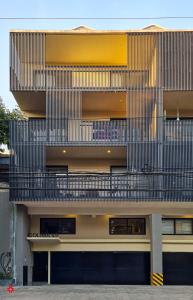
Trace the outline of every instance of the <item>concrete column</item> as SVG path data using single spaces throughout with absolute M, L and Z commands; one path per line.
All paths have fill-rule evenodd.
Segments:
M 52 252 L 48 251 L 48 285 L 50 285 L 51 281 L 51 253 Z
M 151 242 L 151 285 L 153 285 L 158 286 L 163 285 L 163 274 L 162 255 L 162 216 L 159 214 L 154 214 L 150 215 L 150 222 Z
M 32 285 L 32 274 L 33 260 L 30 243 L 27 241 L 27 237 L 30 229 L 30 218 L 27 212 L 27 208 L 23 205 L 16 205 L 15 211 L 14 240 L 14 254 L 15 252 L 14 259 L 14 265 L 16 285 L 23 285 L 23 266 L 28 266 L 28 285 Z

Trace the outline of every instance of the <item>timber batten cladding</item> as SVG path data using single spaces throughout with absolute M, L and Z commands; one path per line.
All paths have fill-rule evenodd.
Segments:
M 38 200 L 49 199 L 123 199 L 191 201 L 193 196 L 192 170 L 193 166 L 192 152 L 193 140 L 193 120 L 170 120 L 166 117 L 192 117 L 188 107 L 193 95 L 193 31 L 163 31 L 153 32 L 147 31 L 134 32 L 100 32 L 76 33 L 72 31 L 64 33 L 44 32 L 11 32 L 10 39 L 11 43 L 10 62 L 10 85 L 12 91 L 23 111 L 44 119 L 24 121 L 12 121 L 10 127 L 10 144 L 12 149 L 11 166 L 12 174 L 25 172 L 25 181 L 13 175 L 11 182 L 13 188 L 19 184 L 21 191 L 15 190 L 13 200 L 31 199 L 33 192 Z M 107 174 L 99 174 L 95 177 L 78 174 L 74 175 L 69 173 L 68 186 L 65 178 L 57 177 L 56 191 L 49 191 L 50 175 L 46 173 L 46 147 L 78 146 L 122 147 L 126 149 L 125 159 L 128 175 L 116 174 L 116 179 Z M 104 96 L 111 94 L 114 98 L 115 108 L 123 102 L 123 107 L 117 115 L 116 121 L 112 117 L 113 113 L 97 119 L 93 121 L 93 111 L 85 108 L 88 103 L 88 99 L 92 100 L 93 93 L 99 93 L 95 101 L 99 106 L 99 101 L 106 101 L 106 108 L 109 104 Z M 115 47 L 112 54 L 105 65 L 106 54 L 101 52 L 103 42 L 106 50 Z M 187 105 L 185 109 L 180 102 L 176 92 L 182 93 Z M 94 50 L 87 53 L 91 61 L 85 60 L 84 45 Z M 62 51 L 66 42 L 67 49 L 63 58 Z M 95 50 L 90 45 L 96 39 L 99 45 L 94 44 Z M 24 93 L 30 97 L 30 102 L 24 97 Z M 176 102 L 176 107 L 172 107 L 172 102 Z M 113 94 L 118 95 L 121 101 L 116 98 Z M 76 58 L 73 64 L 73 54 Z M 76 44 L 80 52 L 76 51 Z

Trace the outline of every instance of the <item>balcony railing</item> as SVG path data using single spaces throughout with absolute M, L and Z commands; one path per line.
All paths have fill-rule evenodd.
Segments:
M 124 66 L 60 66 L 48 66 L 44 67 L 30 64 L 26 64 L 24 73 L 22 68 L 18 68 L 18 65 L 11 69 L 11 90 L 79 90 L 83 91 L 88 90 L 111 90 L 124 91 L 131 88 L 135 88 L 140 86 L 147 87 L 152 87 L 151 77 L 152 75 L 150 70 L 131 70 Z
M 45 74 L 40 72 L 34 73 L 36 85 L 39 87 L 39 82 L 42 82 L 41 76 L 45 76 L 45 85 L 47 90 L 60 89 L 87 90 L 125 90 L 129 88 L 135 88 L 139 86 L 139 82 L 144 87 L 150 87 L 150 70 L 130 70 L 125 66 L 115 66 L 117 67 L 109 66 L 64 66 L 47 66 L 46 69 Z
M 193 197 L 193 187 L 192 172 L 182 173 L 147 172 L 135 172 L 114 174 L 102 173 L 97 173 L 93 174 L 89 173 L 74 173 L 64 174 L 34 173 L 19 173 L 11 176 L 10 180 L 11 192 L 11 200 L 16 201 L 35 200 L 50 201 L 59 200 L 63 201 L 68 200 L 129 200 L 127 201 L 143 200 L 147 201 L 152 200 L 157 201 L 161 200 L 186 201 L 192 201 Z
M 165 142 L 193 142 L 193 119 L 185 119 L 181 120 L 166 120 L 164 123 L 164 127 L 165 133 L 164 131 L 165 137 Z
M 29 143 L 36 144 L 40 143 L 51 144 L 66 144 L 83 143 L 106 144 L 110 143 L 115 144 L 125 144 L 127 137 L 127 121 L 125 120 L 102 121 L 82 120 L 32 120 L 28 121 L 12 121 L 10 127 L 12 144 L 25 143 Z
M 11 121 L 10 126 L 10 139 L 12 145 L 21 144 L 40 144 L 42 143 L 46 145 L 75 144 L 119 144 L 123 145 L 129 142 L 147 142 L 156 141 L 158 136 L 156 126 L 157 126 L 158 118 L 153 120 L 152 119 L 138 118 L 129 118 L 131 119 L 103 120 L 91 120 L 69 119 L 57 119 L 29 120 Z
M 163 120 L 161 117 L 154 120 L 143 118 L 133 118 L 121 120 L 95 120 L 65 119 L 58 120 L 56 119 L 30 120 L 10 121 L 10 137 L 12 144 L 25 143 L 30 143 L 34 144 L 39 143 L 51 144 L 76 143 L 83 143 L 106 144 L 110 143 L 115 144 L 123 144 L 127 142 L 142 142 L 155 141 L 158 137 L 158 131 L 162 132 L 162 125 L 163 127 L 163 143 L 189 142 L 193 142 L 193 119 L 187 120 Z M 159 122 L 159 128 L 158 125 L 158 120 Z

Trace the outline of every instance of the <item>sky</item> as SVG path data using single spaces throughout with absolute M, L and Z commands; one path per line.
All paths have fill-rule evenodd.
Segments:
M 45 0 L 0 0 L 0 17 L 74 17 L 129 17 L 148 17 L 171 16 L 193 16 L 193 0 L 118 0 Z M 12 109 L 15 107 L 16 103 L 12 95 L 9 90 L 9 33 L 10 29 L 70 29 L 81 25 L 85 25 L 97 29 L 139 29 L 152 24 L 157 24 L 167 28 L 188 29 L 193 29 L 193 19 L 171 19 L 169 20 L 52 20 L 0 20 L 0 94 L 7 108 Z

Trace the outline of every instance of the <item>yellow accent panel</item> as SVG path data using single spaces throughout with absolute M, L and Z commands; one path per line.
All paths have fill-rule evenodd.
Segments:
M 49 65 L 110 65 L 114 66 L 119 65 L 127 65 L 127 41 L 126 34 L 86 34 L 87 35 L 81 34 L 46 34 L 46 64 Z

